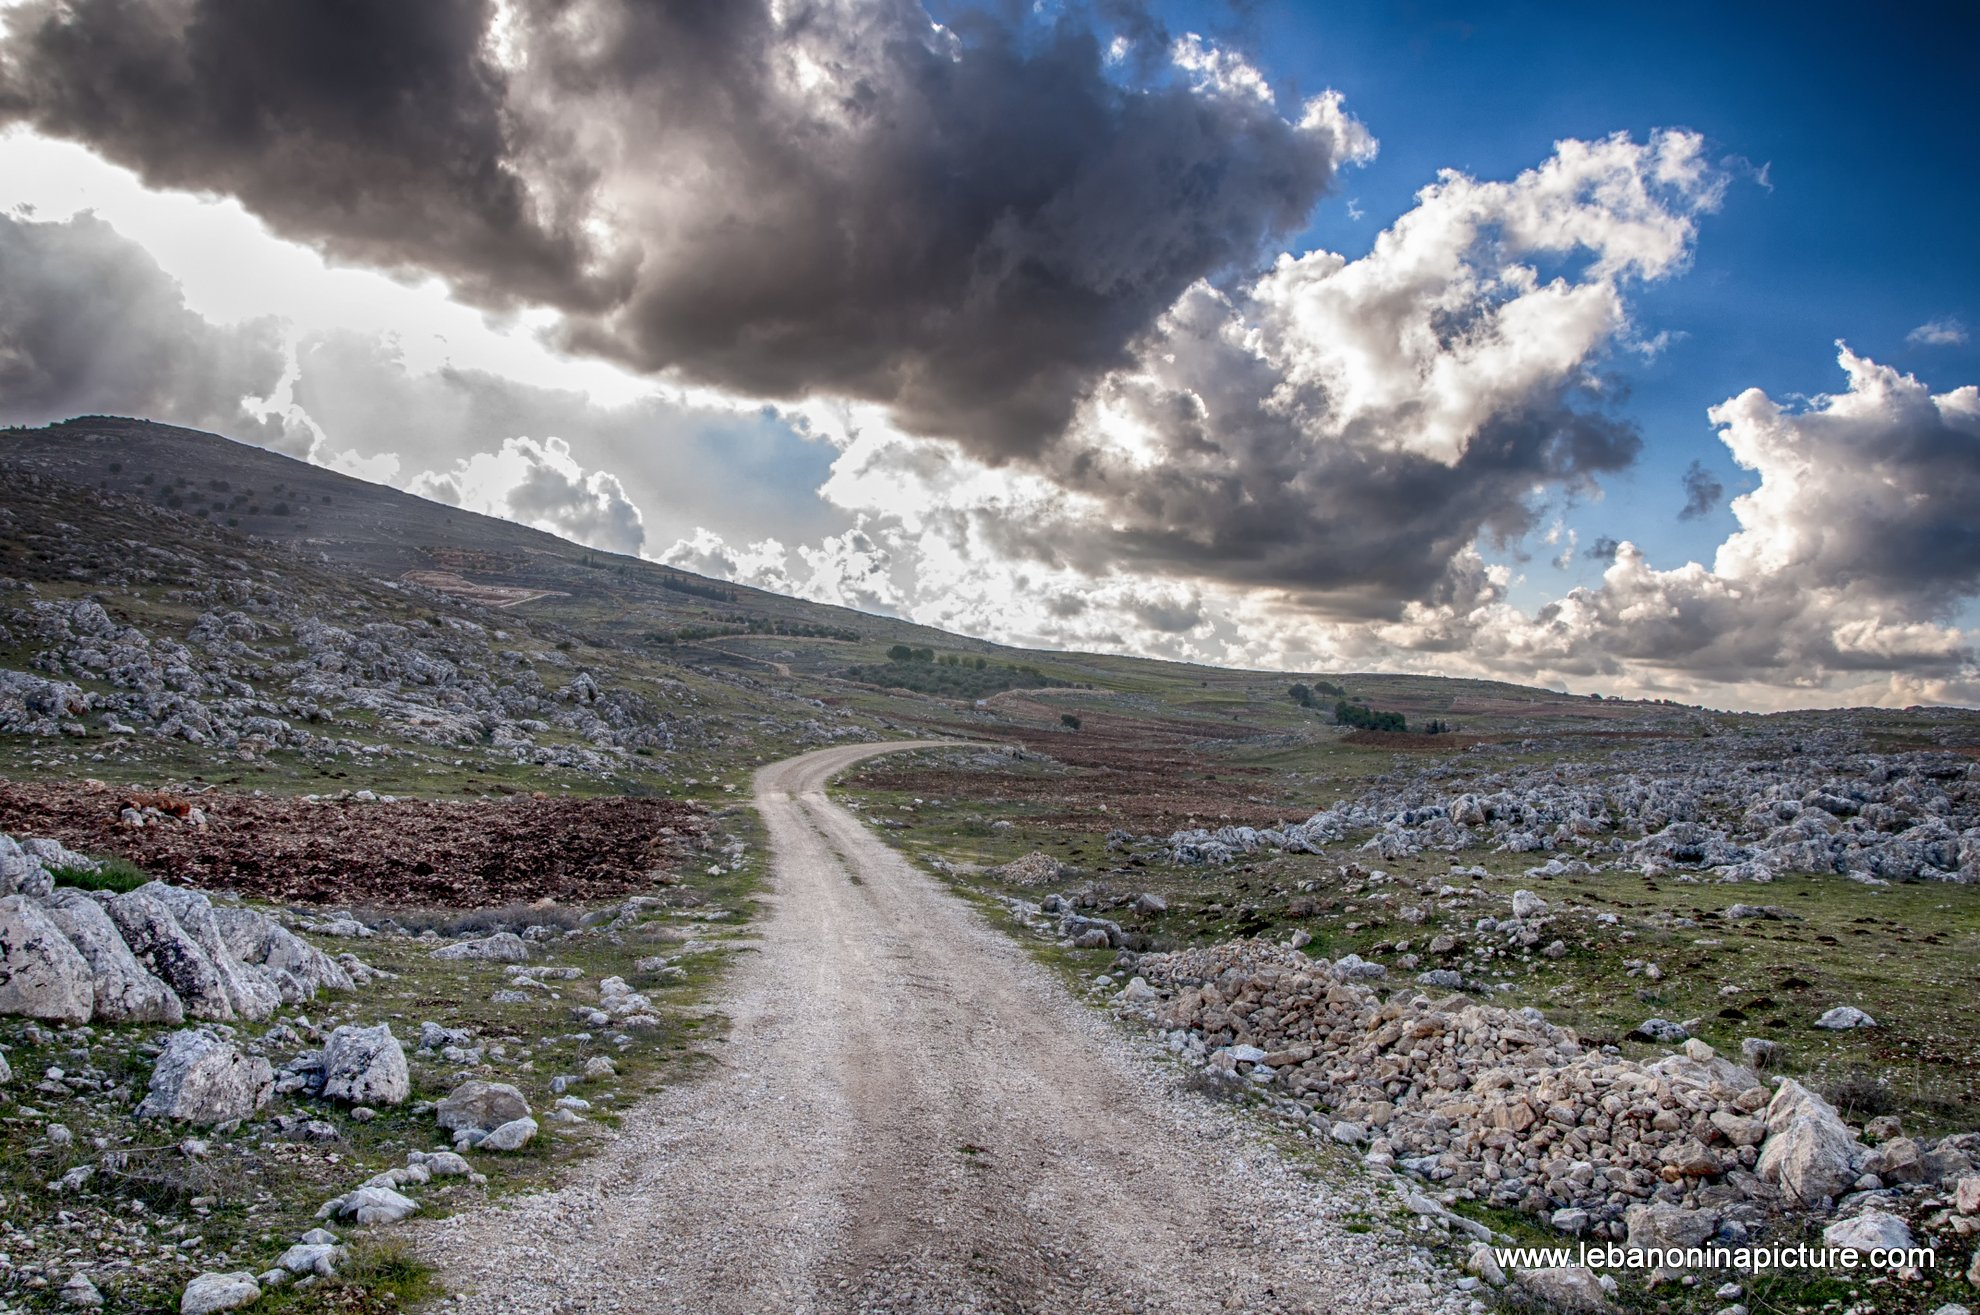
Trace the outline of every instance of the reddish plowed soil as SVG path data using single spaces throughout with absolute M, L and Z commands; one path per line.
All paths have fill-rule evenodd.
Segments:
M 1264 825 L 1299 814 L 1247 799 L 1270 787 L 1270 772 L 1265 768 L 1231 766 L 1208 755 L 1205 746 L 1221 741 L 1217 724 L 1179 719 L 1133 718 L 1081 708 L 1082 729 L 1074 733 L 1056 725 L 1060 709 L 1017 701 L 1012 695 L 998 705 L 1005 713 L 1033 711 L 1053 725 L 1000 727 L 996 737 L 1081 770 L 1073 775 L 1046 778 L 952 769 L 895 769 L 884 762 L 864 770 L 858 780 L 869 787 L 956 799 L 1026 802 L 1048 809 L 1032 818 L 1033 825 L 1079 833 L 1115 829 L 1158 834 L 1195 824 L 1214 826 L 1229 823 Z M 941 728 L 971 738 L 983 736 L 982 727 L 953 724 Z
M 119 810 L 135 794 L 76 785 L 0 784 L 0 832 L 20 837 L 52 837 L 81 852 L 121 857 L 162 878 L 282 902 L 416 906 L 485 907 L 552 897 L 562 901 L 605 899 L 653 889 L 658 875 L 691 856 L 707 837 L 706 811 L 694 805 L 646 798 L 570 799 L 520 797 L 499 801 L 318 802 L 211 792 L 191 798 L 209 819 L 205 831 L 168 820 L 134 829 L 119 822 Z

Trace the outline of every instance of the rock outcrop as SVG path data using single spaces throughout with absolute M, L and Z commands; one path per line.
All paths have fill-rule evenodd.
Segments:
M 113 1023 L 142 1022 L 180 1024 L 185 1016 L 182 1002 L 167 984 L 149 972 L 134 956 L 100 902 L 79 891 L 58 888 L 42 904 L 41 909 L 88 963 L 94 994 L 91 1016 L 95 1021 Z
M 0 1011 L 66 1024 L 87 1023 L 94 1006 L 93 976 L 88 962 L 32 898 L 17 893 L 0 899 Z
M 352 989 L 353 977 L 343 966 L 259 911 L 215 903 L 201 892 L 155 880 L 122 895 L 52 886 L 39 894 L 15 893 L 0 899 L 0 1011 L 63 1022 L 178 1024 L 188 1018 L 214 1022 L 265 1019 L 283 1004 L 310 1001 L 323 989 Z M 0 834 L 0 866 L 18 875 L 28 864 L 53 863 L 46 873 L 94 864 L 46 840 L 15 841 Z

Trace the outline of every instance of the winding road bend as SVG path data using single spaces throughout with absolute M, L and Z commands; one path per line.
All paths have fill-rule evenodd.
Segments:
M 1463 1310 L 1463 1298 L 1410 1265 L 1406 1253 L 1329 1217 L 1326 1189 L 1290 1170 L 1219 1107 L 1178 1090 L 1175 1075 L 1074 999 L 1010 939 L 880 841 L 824 793 L 828 778 L 861 760 L 915 743 L 835 747 L 763 767 L 754 783 L 774 865 L 759 951 L 741 959 L 722 987 L 732 1029 L 711 1075 L 669 1089 L 629 1111 L 621 1135 L 563 1188 L 421 1225 L 418 1241 L 455 1297 L 450 1309 L 480 1312 L 720 1312 L 813 1315 L 846 1312 L 1327 1312 Z

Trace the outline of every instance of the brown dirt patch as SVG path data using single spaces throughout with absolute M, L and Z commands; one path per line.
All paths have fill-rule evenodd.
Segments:
M 1000 743 L 1014 743 L 1076 769 L 1069 775 L 1044 777 L 944 768 L 922 770 L 877 763 L 858 774 L 861 785 L 952 799 L 1026 803 L 1042 809 L 1027 824 L 1077 834 L 1121 828 L 1140 833 L 1164 833 L 1190 825 L 1269 824 L 1302 812 L 1249 799 L 1272 788 L 1269 769 L 1229 764 L 1212 755 L 1211 746 L 1231 742 L 1224 725 L 1176 718 L 1130 717 L 1080 706 L 1081 730 L 1072 733 L 1056 725 L 1062 709 L 1012 695 L 1000 697 L 996 706 L 1006 714 L 1035 716 L 1042 725 L 1006 725 L 989 732 Z M 987 734 L 982 725 L 935 723 L 944 732 L 981 741 Z
M 210 822 L 204 832 L 169 820 L 134 829 L 118 822 L 119 811 L 134 793 L 79 785 L 0 783 L 0 831 L 19 837 L 50 837 L 84 853 L 117 856 L 168 880 L 282 902 L 483 908 L 550 897 L 562 901 L 605 899 L 653 889 L 668 869 L 691 857 L 709 836 L 706 811 L 695 805 L 647 798 L 565 799 L 521 796 L 497 802 L 464 801 L 322 802 L 211 792 L 192 798 Z

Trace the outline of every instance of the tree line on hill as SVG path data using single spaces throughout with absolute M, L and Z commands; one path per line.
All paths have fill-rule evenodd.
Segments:
M 1330 711 L 1336 724 L 1373 731 L 1405 733 L 1410 729 L 1403 713 L 1371 709 L 1367 704 L 1351 701 L 1345 688 L 1326 681 L 1317 681 L 1310 685 L 1303 682 L 1293 684 L 1288 691 L 1289 697 L 1299 706 L 1317 711 Z M 1420 733 L 1434 735 L 1456 733 L 1457 726 L 1439 719 L 1431 719 L 1417 728 Z M 1336 698 L 1330 710 L 1325 704 L 1322 695 Z

